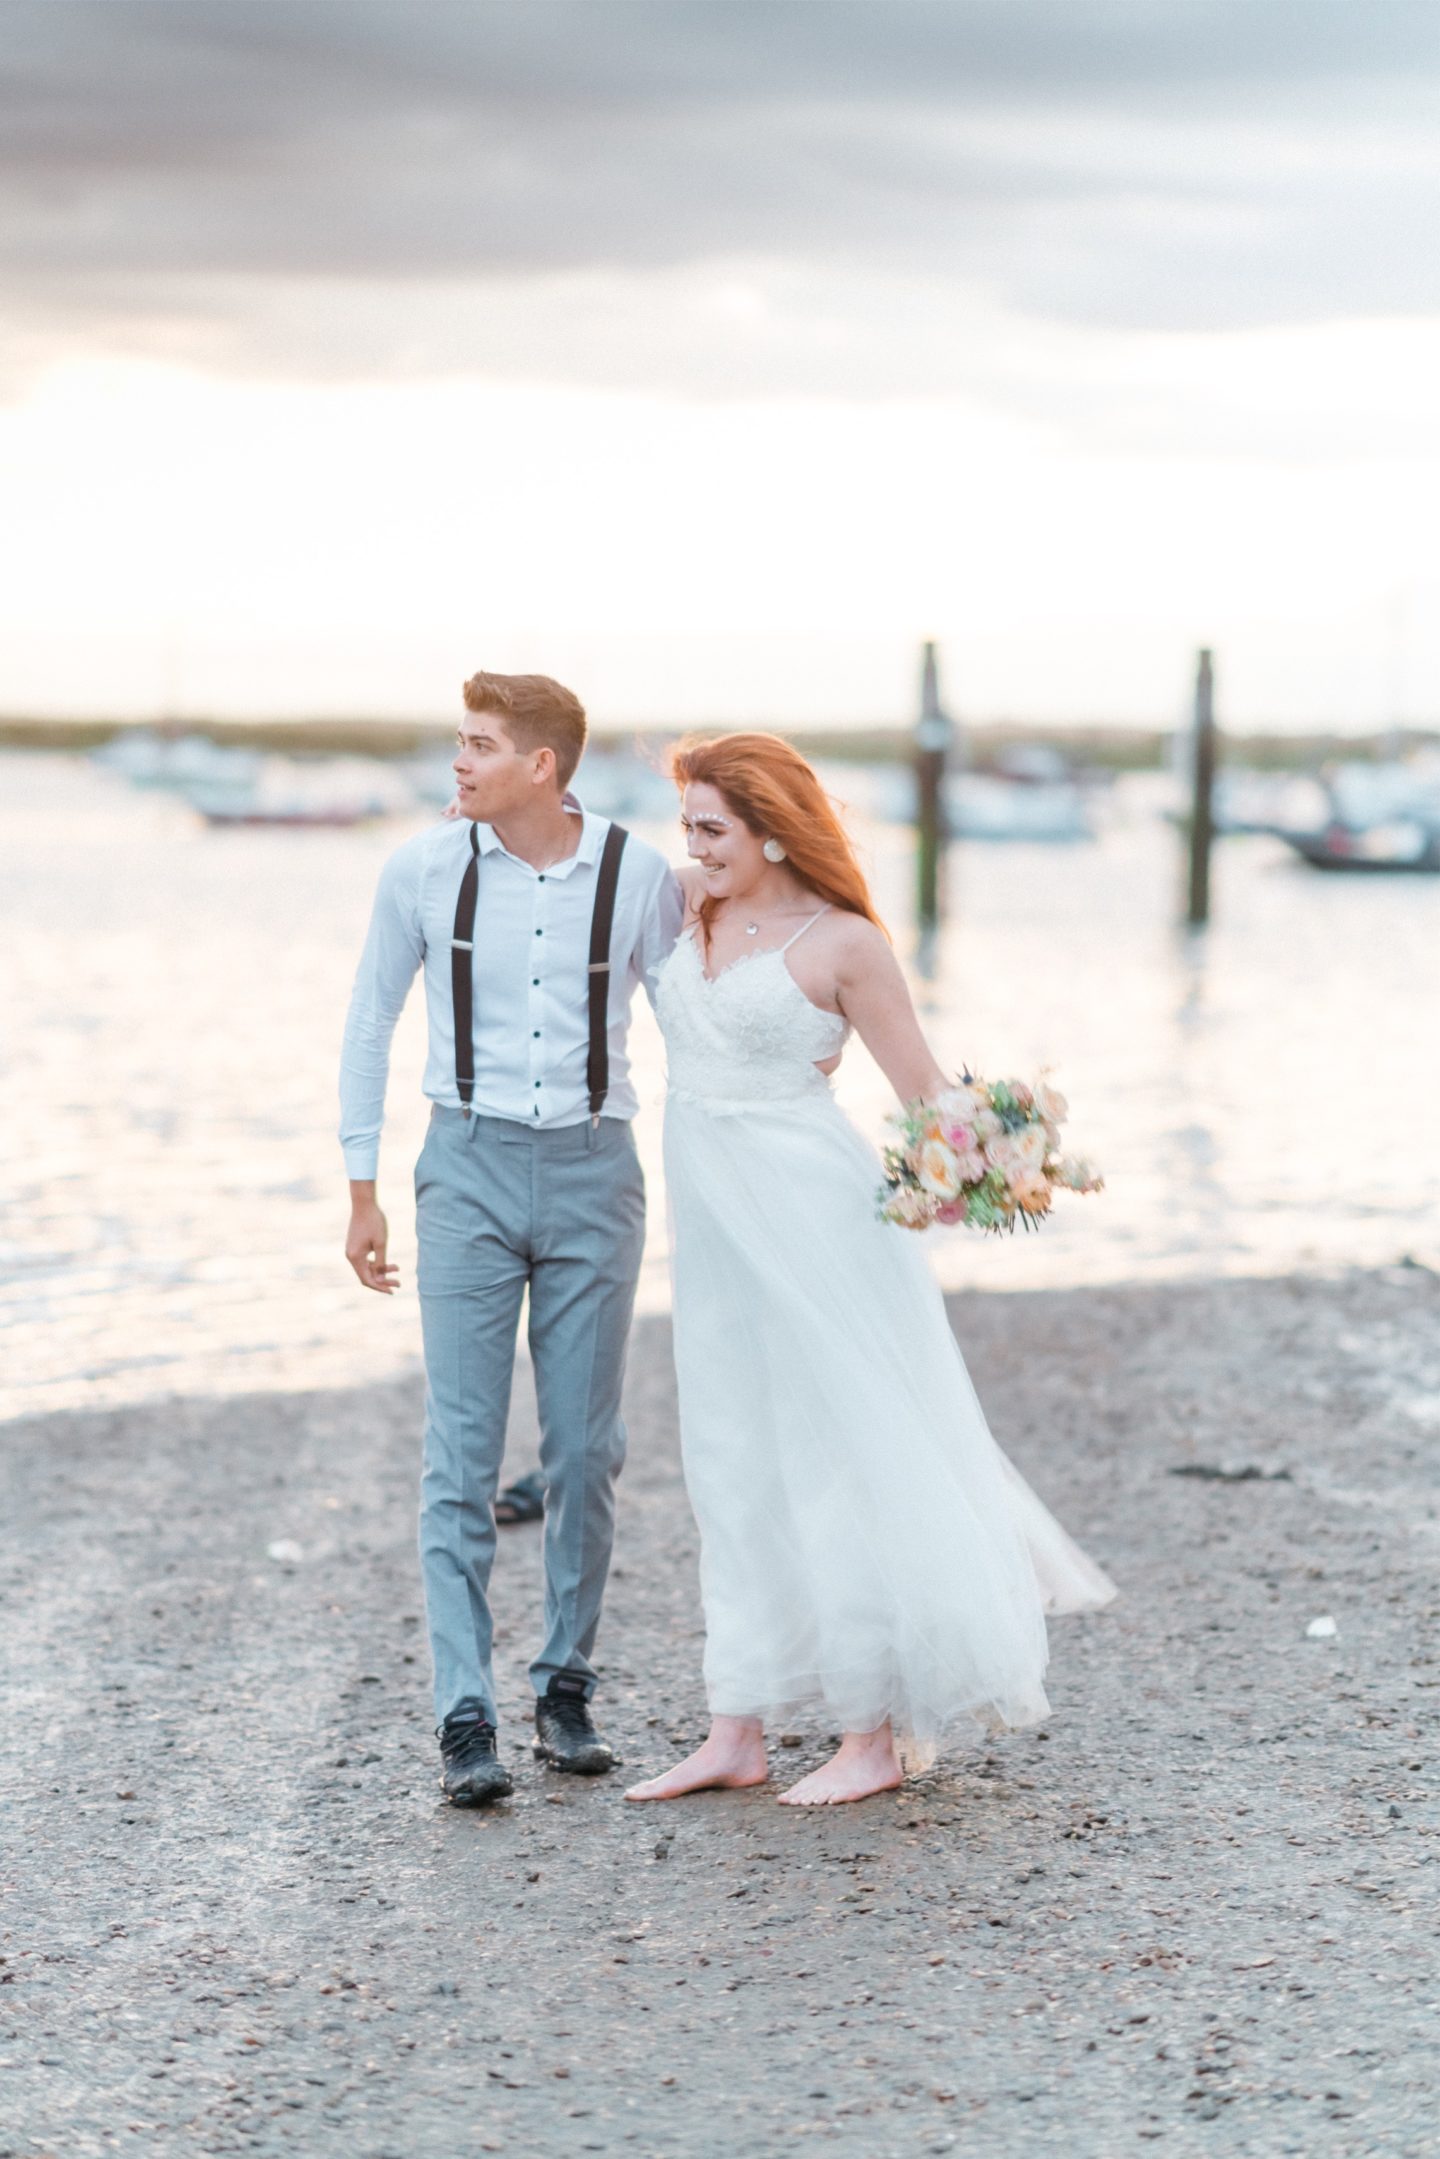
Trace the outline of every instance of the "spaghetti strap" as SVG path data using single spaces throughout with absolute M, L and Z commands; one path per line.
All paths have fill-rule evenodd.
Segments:
M 826 912 L 832 911 L 831 903 L 824 905 L 799 928 L 785 944 L 777 949 L 782 953 L 786 952 Z

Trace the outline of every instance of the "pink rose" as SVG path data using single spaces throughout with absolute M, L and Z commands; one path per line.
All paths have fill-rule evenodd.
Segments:
M 942 1204 L 936 1211 L 935 1220 L 939 1223 L 949 1226 L 963 1222 L 966 1218 L 967 1206 L 966 1199 L 962 1196 Z

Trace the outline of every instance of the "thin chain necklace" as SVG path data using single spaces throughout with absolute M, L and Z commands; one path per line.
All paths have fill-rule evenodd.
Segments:
M 757 935 L 766 918 L 763 913 L 759 920 L 748 921 L 744 923 L 744 932 L 747 937 L 753 937 Z

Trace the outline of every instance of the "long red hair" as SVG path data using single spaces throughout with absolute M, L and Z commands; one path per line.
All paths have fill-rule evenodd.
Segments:
M 669 770 L 679 790 L 694 782 L 714 787 L 753 834 L 777 840 L 785 849 L 788 869 L 819 898 L 886 929 L 874 907 L 864 873 L 838 811 L 808 761 L 783 738 L 759 731 L 732 733 L 717 737 L 686 736 L 670 751 Z M 716 899 L 707 896 L 697 911 L 707 946 Z

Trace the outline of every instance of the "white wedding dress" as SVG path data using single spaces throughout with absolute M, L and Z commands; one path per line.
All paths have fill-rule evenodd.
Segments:
M 841 1112 L 817 1064 L 842 1050 L 847 1023 L 810 1002 L 788 969 L 785 946 L 751 952 L 710 980 L 693 931 L 682 936 L 661 972 L 656 1005 L 669 1059 L 664 1152 L 670 1211 L 675 1343 L 685 1480 L 700 1530 L 706 1681 L 711 1713 L 767 1717 L 811 1706 L 836 1730 L 870 1731 L 890 1717 L 911 1761 L 927 1759 L 945 1734 L 1024 1726 L 1045 1716 L 1046 1613 L 1098 1608 L 1115 1596 L 1114 1586 L 1062 1531 L 993 1442 L 917 1235 L 876 1219 L 879 1159 Z

